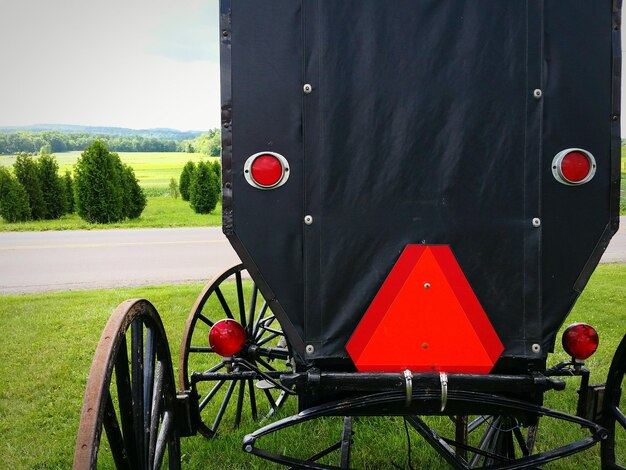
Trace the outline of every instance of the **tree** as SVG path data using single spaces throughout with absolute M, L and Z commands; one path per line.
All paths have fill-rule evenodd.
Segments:
M 65 212 L 65 197 L 63 189 L 63 185 L 61 179 L 58 175 L 58 165 L 54 156 L 42 150 L 37 162 L 37 166 L 39 178 L 44 204 L 43 219 L 56 219 L 61 217 Z
M 37 220 L 44 218 L 46 213 L 46 206 L 39 178 L 39 173 L 37 164 L 29 154 L 23 152 L 17 154 L 14 166 L 15 175 L 20 183 L 26 191 L 28 199 L 32 219 Z
M 74 181 L 77 211 L 84 220 L 94 223 L 110 223 L 124 220 L 124 196 L 122 184 L 121 165 L 118 155 L 110 153 L 102 141 L 96 140 L 83 151 L 75 166 L 75 177 Z
M 7 221 L 12 223 L 17 222 L 22 222 L 30 219 L 31 215 L 27 192 L 17 179 L 11 175 L 7 169 L 0 167 L 0 216 Z
M 134 173 L 133 169 L 128 165 L 122 164 L 120 160 L 121 168 L 120 167 L 124 202 L 123 209 L 124 218 L 134 219 L 139 217 L 147 205 L 147 201 L 144 193 Z M 116 156 L 118 154 L 112 154 Z
M 179 189 L 181 196 L 184 201 L 190 201 L 190 187 L 193 175 L 195 171 L 196 166 L 193 161 L 189 160 L 184 166 L 179 180 Z
M 207 214 L 215 209 L 219 196 L 219 183 L 215 172 L 209 163 L 201 161 L 197 166 L 193 174 L 190 190 L 190 204 L 192 208 L 196 213 Z
M 75 212 L 74 187 L 71 172 L 67 170 L 62 178 L 62 182 L 64 195 L 64 207 L 66 213 L 71 214 Z
M 179 195 L 179 191 L 177 181 L 173 178 L 171 178 L 169 185 L 170 198 L 171 197 L 177 199 Z
M 221 171 L 221 166 L 219 161 L 217 160 L 216 160 L 212 162 L 212 168 L 217 178 L 218 198 L 219 199 L 221 195 L 221 181 L 222 176 Z

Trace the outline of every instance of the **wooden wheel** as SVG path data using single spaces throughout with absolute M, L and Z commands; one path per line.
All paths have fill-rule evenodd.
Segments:
M 192 380 L 193 373 L 212 372 L 234 373 L 250 369 L 233 362 L 232 358 L 244 360 L 260 371 L 276 375 L 281 371 L 286 373 L 291 371 L 288 346 L 280 325 L 253 281 L 243 281 L 246 271 L 242 263 L 227 270 L 206 286 L 197 299 L 186 322 L 179 358 L 179 386 L 185 390 L 195 389 L 198 395 L 199 420 L 198 431 L 206 437 L 213 437 L 219 429 L 236 428 L 246 417 L 256 421 L 259 416 L 269 417 L 288 398 L 286 392 L 275 387 L 259 374 L 253 378 L 212 381 Z M 239 323 L 246 331 L 246 343 L 242 351 L 231 358 L 223 358 L 213 351 L 208 342 L 208 336 L 212 326 L 220 319 L 230 319 Z
M 156 310 L 147 300 L 133 299 L 121 303 L 113 313 L 104 330 L 96 351 L 87 383 L 74 455 L 74 469 L 96 469 L 98 457 L 112 459 L 118 469 L 156 469 L 162 466 L 166 452 L 170 469 L 180 469 L 180 448 L 175 423 L 175 407 L 176 393 L 169 349 L 163 326 Z M 108 441 L 100 443 L 103 427 Z
M 608 433 L 607 439 L 603 440 L 601 444 L 602 469 L 626 469 L 626 459 L 618 456 L 616 450 L 622 444 L 622 457 L 624 454 L 624 446 L 626 443 L 626 398 L 622 392 L 622 387 L 624 383 L 624 376 L 626 373 L 626 334 L 622 340 L 614 356 L 609 372 L 606 385 L 604 399 L 602 417 L 602 423 Z

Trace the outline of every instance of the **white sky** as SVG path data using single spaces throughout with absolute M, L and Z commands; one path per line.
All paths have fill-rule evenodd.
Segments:
M 134 128 L 169 127 L 184 130 L 204 130 L 219 126 L 220 115 L 218 45 L 218 0 L 102 0 L 1 0 L 0 7 L 0 126 L 52 123 L 125 127 Z
M 134 128 L 169 127 L 184 130 L 204 130 L 220 126 L 218 32 L 218 0 L 0 0 L 0 126 L 48 123 L 127 127 Z M 626 135 L 626 119 L 622 119 L 622 135 Z M 626 110 L 626 91 L 622 96 L 622 108 Z

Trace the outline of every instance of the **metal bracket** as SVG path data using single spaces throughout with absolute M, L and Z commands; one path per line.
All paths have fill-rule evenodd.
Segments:
M 447 405 L 448 395 L 448 377 L 446 373 L 444 372 L 440 372 L 439 377 L 440 377 L 441 389 L 441 412 L 444 412 Z
M 412 380 L 413 376 L 411 371 L 407 369 L 407 370 L 404 371 L 405 387 L 406 398 L 405 399 L 405 404 L 408 408 L 411 404 L 412 400 L 412 393 L 413 389 Z

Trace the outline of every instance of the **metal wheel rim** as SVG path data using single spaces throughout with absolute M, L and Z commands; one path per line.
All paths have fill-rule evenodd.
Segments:
M 174 411 L 176 394 L 172 367 L 166 335 L 156 309 L 148 301 L 141 299 L 131 299 L 120 304 L 112 314 L 103 332 L 95 353 L 88 379 L 82 409 L 74 456 L 73 469 L 96 469 L 103 428 L 111 449 L 113 460 L 117 468 L 160 468 L 167 450 L 170 469 L 180 469 L 180 455 L 179 438 L 176 431 Z M 111 393 L 113 373 L 115 372 L 117 410 Z M 127 344 L 126 335 L 129 330 L 131 336 L 130 349 Z M 146 339 L 144 347 L 144 325 L 146 329 Z M 157 421 L 151 418 L 158 415 Z M 161 398 L 154 400 L 155 395 Z
M 246 296 L 242 281 L 246 269 L 242 263 L 228 269 L 204 287 L 194 304 L 187 319 L 182 338 L 179 360 L 179 386 L 186 391 L 191 388 L 191 372 L 202 372 L 215 369 L 221 364 L 220 371 L 225 371 L 224 361 L 211 351 L 192 351 L 192 342 L 204 337 L 210 329 L 210 324 L 205 321 L 214 322 L 222 318 L 230 317 L 240 322 L 250 335 L 249 325 L 256 324 L 260 316 L 264 321 L 271 320 L 267 328 L 270 333 L 257 331 L 252 336 L 258 335 L 258 339 L 250 340 L 252 344 L 265 346 L 264 341 L 285 338 L 279 323 L 273 315 L 261 293 L 252 281 L 250 294 Z M 228 407 L 237 402 L 233 427 L 238 427 L 241 421 L 243 412 L 249 410 L 253 421 L 261 417 L 257 412 L 257 403 L 267 402 L 269 408 L 262 419 L 267 419 L 284 403 L 288 396 L 285 392 L 264 390 L 263 392 L 256 391 L 252 378 L 244 381 L 224 381 L 217 384 L 217 390 L 212 386 L 209 391 L 206 386 L 198 384 L 200 388 L 204 387 L 207 391 L 198 390 L 199 415 L 198 431 L 206 437 L 210 438 L 216 435 Z M 233 284 L 237 296 L 236 305 L 228 305 L 231 315 L 227 315 L 223 303 L 224 295 L 220 287 L 233 280 Z M 190 371 L 190 354 L 207 354 L 207 365 Z M 273 364 L 265 358 L 256 358 L 266 364 L 254 364 L 265 370 L 284 369 Z M 214 420 L 206 406 L 210 403 L 217 403 L 222 400 Z M 218 304 L 218 311 L 208 312 Z M 280 331 L 281 335 L 275 335 L 272 330 Z M 209 306 L 209 301 L 212 297 L 213 305 Z M 284 368 L 286 373 L 291 370 Z M 287 344 L 284 349 L 290 349 Z
M 602 465 L 603 469 L 625 469 L 626 467 L 620 463 L 616 462 L 615 447 L 616 449 L 616 429 L 623 435 L 626 431 L 626 410 L 623 405 L 624 404 L 622 387 L 624 383 L 624 376 L 626 373 L 626 334 L 622 340 L 614 356 L 609 372 L 606 385 L 605 392 L 602 417 L 602 425 L 606 428 L 608 435 L 606 439 L 602 441 L 601 446 Z

